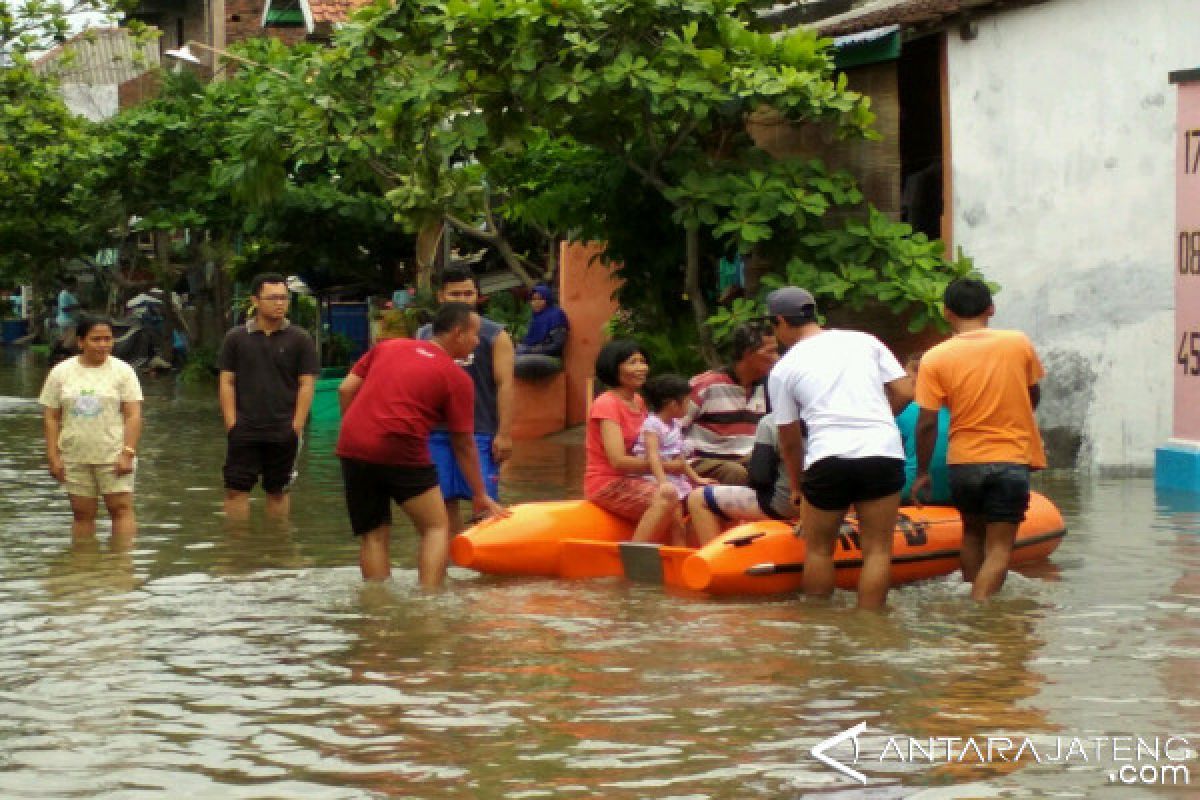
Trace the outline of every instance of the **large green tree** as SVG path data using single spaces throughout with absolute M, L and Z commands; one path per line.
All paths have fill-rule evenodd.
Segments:
M 98 146 L 93 125 L 68 111 L 53 83 L 38 76 L 24 62 L 0 69 L 0 275 L 7 281 L 38 281 L 57 270 L 62 261 L 87 251 L 103 237 L 105 211 L 92 195 L 82 189 L 90 158 Z
M 205 339 L 223 331 L 228 303 L 226 276 L 244 277 L 256 271 L 276 270 L 329 283 L 392 284 L 391 276 L 382 274 L 412 244 L 397 237 L 388 206 L 378 191 L 362 192 L 334 171 L 282 159 L 256 136 L 253 120 L 260 109 L 276 107 L 294 88 L 287 72 L 308 54 L 294 53 L 277 42 L 258 42 L 244 49 L 270 69 L 244 67 L 224 80 L 202 83 L 189 73 L 165 74 L 159 96 L 110 120 L 98 128 L 100 146 L 92 160 L 87 190 L 104 200 L 122 221 L 123 263 L 128 273 L 151 274 L 156 285 L 171 286 L 186 272 L 207 277 Z M 157 244 L 148 255 L 132 245 L 138 235 Z
M 707 333 L 708 307 L 702 275 L 707 256 L 754 251 L 771 261 L 779 280 L 804 279 L 818 294 L 849 305 L 880 301 L 924 324 L 935 311 L 937 287 L 970 266 L 941 259 L 940 248 L 864 206 L 851 175 L 829 172 L 814 158 L 771 158 L 750 136 L 747 125 L 757 117 L 778 124 L 822 126 L 842 138 L 872 137 L 869 101 L 849 89 L 835 70 L 829 44 L 805 29 L 771 35 L 754 29 L 757 3 L 734 0 L 448 0 L 436 4 L 400 0 L 374 5 L 341 33 L 312 78 L 300 145 L 318 157 L 364 162 L 385 179 L 387 194 L 401 218 L 415 223 L 445 215 L 488 231 L 497 208 L 520 220 L 608 241 L 632 285 L 656 283 L 687 295 L 696 326 Z M 675 261 L 646 264 L 627 232 L 631 205 L 658 225 L 643 246 Z M 549 141 L 563 158 L 547 169 L 543 158 Z M 540 169 L 558 178 L 554 186 L 522 168 Z M 563 182 L 574 179 L 583 191 L 564 194 Z
M 93 158 L 102 146 L 93 124 L 69 111 L 62 98 L 55 78 L 35 71 L 29 59 L 65 39 L 85 24 L 110 23 L 133 5 L 123 0 L 0 0 L 0 279 L 9 282 L 33 282 L 38 289 L 52 282 L 65 260 L 93 253 L 105 240 L 113 219 L 110 210 L 86 189 Z M 147 35 L 143 25 L 130 26 L 135 41 Z

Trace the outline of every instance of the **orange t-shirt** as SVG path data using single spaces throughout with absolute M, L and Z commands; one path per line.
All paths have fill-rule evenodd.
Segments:
M 985 328 L 960 334 L 930 349 L 921 360 L 917 379 L 915 399 L 920 408 L 931 410 L 947 407 L 950 413 L 948 464 L 1003 462 L 1026 464 L 1035 469 L 1046 467 L 1045 456 L 1028 389 L 1037 384 L 1045 373 L 1030 340 L 1021 332 Z

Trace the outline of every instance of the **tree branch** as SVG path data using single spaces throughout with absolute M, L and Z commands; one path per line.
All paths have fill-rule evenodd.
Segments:
M 518 276 L 527 287 L 532 287 L 537 283 L 526 269 L 522 262 L 529 263 L 526 259 L 515 251 L 504 236 L 497 231 L 481 230 L 477 227 L 471 225 L 451 214 L 447 213 L 444 218 L 460 233 L 465 236 L 493 247 L 502 258 L 508 268 Z
M 633 171 L 640 176 L 650 185 L 660 191 L 665 196 L 670 187 L 657 175 L 651 172 L 628 156 L 623 154 L 622 159 L 627 166 Z
M 684 142 L 695 130 L 698 124 L 698 120 L 692 119 L 679 133 L 668 146 L 657 163 L 660 163 L 671 157 Z
M 389 188 L 394 188 L 399 184 L 401 176 L 377 159 L 367 159 L 368 168 L 379 177 L 385 181 Z
M 642 108 L 642 118 L 646 136 L 650 143 L 652 150 L 659 156 L 654 160 L 657 164 L 663 157 L 659 152 L 660 148 L 658 139 L 653 126 L 653 115 L 652 115 L 648 97 L 643 99 Z

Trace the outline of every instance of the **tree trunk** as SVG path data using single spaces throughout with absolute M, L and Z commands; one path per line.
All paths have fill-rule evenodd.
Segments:
M 561 246 L 561 241 L 556 237 L 550 237 L 548 242 L 545 269 L 543 275 L 543 279 L 546 284 L 550 286 L 555 286 L 558 273 L 558 253 Z
M 442 236 L 444 225 L 441 220 L 428 223 L 422 227 L 418 233 L 416 245 L 416 285 L 418 290 L 428 290 L 432 288 L 433 282 L 433 273 Z
M 504 236 L 497 234 L 495 239 L 488 243 L 495 248 L 511 271 L 521 279 L 526 288 L 531 288 L 537 283 L 521 263 L 516 253 Z
M 218 322 L 218 341 L 223 341 L 224 334 L 235 322 L 232 306 L 229 281 L 226 269 L 225 257 L 229 251 L 228 241 L 224 238 L 218 242 L 218 246 L 213 259 L 213 295 L 216 306 L 215 311 L 215 316 Z
M 181 324 L 172 300 L 172 288 L 178 280 L 180 271 L 172 265 L 170 260 L 171 234 L 167 231 L 156 231 L 154 235 L 156 270 L 159 282 L 158 287 L 162 294 L 162 326 L 158 334 L 156 345 L 157 356 L 170 363 L 173 350 L 173 333 Z
M 196 330 L 193 334 L 192 346 L 218 349 L 227 331 L 233 324 L 230 311 L 230 300 L 224 261 L 229 251 L 226 239 L 209 237 L 200 252 L 197 267 L 203 273 L 203 289 L 196 298 Z
M 753 300 L 758 294 L 761 284 L 761 280 L 764 275 L 772 271 L 772 266 L 762 253 L 760 248 L 755 246 L 746 261 L 745 274 L 745 296 Z
M 56 294 L 53 288 L 46 280 L 46 271 L 36 269 L 31 271 L 29 282 L 31 289 L 31 296 L 25 300 L 30 321 L 30 331 L 36 334 L 36 341 L 49 345 L 53 345 L 49 324 L 53 319 L 47 298 L 56 298 Z
M 686 251 L 685 288 L 691 304 L 694 320 L 699 333 L 701 355 L 712 369 L 720 366 L 721 360 L 712 341 L 710 331 L 706 322 L 709 315 L 699 281 L 700 249 L 699 229 L 693 224 L 686 226 Z

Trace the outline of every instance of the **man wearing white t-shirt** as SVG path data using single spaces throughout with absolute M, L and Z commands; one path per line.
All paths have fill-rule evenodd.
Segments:
M 790 478 L 793 504 L 802 508 L 802 522 L 807 548 L 802 584 L 807 595 L 829 596 L 835 587 L 834 543 L 850 505 L 856 508 L 863 560 L 858 587 L 859 608 L 882 608 L 889 586 L 893 534 L 904 481 L 904 450 L 894 417 L 913 397 L 913 383 L 892 353 L 876 337 L 856 331 L 826 330 L 817 323 L 815 302 L 808 290 L 786 286 L 767 296 L 768 313 L 781 351 L 786 351 L 768 377 L 768 390 L 779 433 L 780 452 Z

